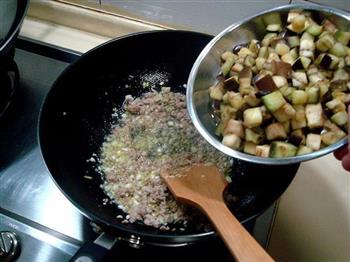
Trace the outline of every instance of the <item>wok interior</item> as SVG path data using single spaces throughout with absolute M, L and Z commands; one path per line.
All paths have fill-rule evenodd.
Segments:
M 116 216 L 123 213 L 113 204 L 102 205 L 105 195 L 100 187 L 101 181 L 100 174 L 95 170 L 95 166 L 86 160 L 90 158 L 93 153 L 98 153 L 105 136 L 109 132 L 113 121 L 112 117 L 113 109 L 122 105 L 125 95 L 131 94 L 136 96 L 148 90 L 140 88 L 140 82 L 155 73 L 168 81 L 167 85 L 178 91 L 185 93 L 185 84 L 192 66 L 199 53 L 210 40 L 209 36 L 193 32 L 169 31 L 138 34 L 105 44 L 89 53 L 67 69 L 59 78 L 50 91 L 42 108 L 39 133 L 41 149 L 48 168 L 55 181 L 68 198 L 86 215 L 97 222 L 119 232 L 125 232 L 152 238 L 152 241 L 169 242 L 187 242 L 186 236 L 199 237 L 204 231 L 198 230 L 195 224 L 190 224 L 186 231 L 162 231 L 139 223 L 129 224 L 122 224 Z M 289 184 L 293 178 L 298 166 L 274 167 L 264 167 L 236 162 L 233 174 L 233 187 L 229 190 L 237 195 L 231 201 L 231 208 L 239 219 L 244 220 L 261 212 L 276 200 Z M 87 175 L 93 177 L 92 181 L 83 177 Z M 212 231 L 207 234 L 213 235 Z

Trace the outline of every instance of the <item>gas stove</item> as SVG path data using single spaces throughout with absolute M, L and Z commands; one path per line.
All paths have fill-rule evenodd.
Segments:
M 96 227 L 86 218 L 69 202 L 52 181 L 41 155 L 37 139 L 37 130 L 40 107 L 46 94 L 57 77 L 70 63 L 79 58 L 80 54 L 27 39 L 20 38 L 17 43 L 14 59 L 19 69 L 20 83 L 12 102 L 7 111 L 0 120 L 0 261 L 18 261 L 43 262 L 68 261 L 85 242 L 97 239 Z M 203 261 L 230 261 L 230 257 L 225 247 L 219 239 L 215 239 L 206 243 L 182 247 L 140 247 L 139 243 L 132 241 L 128 243 L 124 241 L 118 241 L 111 253 L 114 258 L 126 258 L 132 261 L 152 259 L 159 262 L 165 256 L 170 257 L 167 261 L 188 261 L 199 258 Z M 256 238 L 264 245 L 273 213 L 272 207 L 265 214 L 258 219 L 246 225 Z

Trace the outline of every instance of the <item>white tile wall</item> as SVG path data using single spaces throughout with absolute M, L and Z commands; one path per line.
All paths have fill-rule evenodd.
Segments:
M 198 31 L 208 33 L 215 34 L 234 22 L 256 13 L 279 5 L 288 4 L 290 0 L 202 0 L 166 0 L 150 1 L 146 0 L 130 1 L 102 0 L 102 6 L 106 6 L 111 5 L 154 22 L 185 26 L 187 28 Z

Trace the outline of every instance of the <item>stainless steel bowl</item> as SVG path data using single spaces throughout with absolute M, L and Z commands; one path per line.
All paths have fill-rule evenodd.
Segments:
M 190 117 L 195 126 L 200 133 L 208 142 L 219 150 L 230 156 L 247 161 L 252 162 L 269 165 L 282 165 L 302 162 L 316 158 L 334 151 L 347 143 L 347 139 L 345 138 L 332 145 L 315 152 L 299 156 L 282 158 L 266 158 L 250 155 L 224 146 L 214 132 L 216 126 L 212 114 L 208 92 L 208 88 L 217 81 L 217 77 L 220 72 L 220 56 L 224 51 L 231 50 L 235 45 L 245 43 L 253 39 L 261 39 L 266 33 L 265 27 L 262 20 L 265 15 L 276 12 L 280 13 L 283 21 L 286 21 L 287 14 L 292 9 L 302 9 L 317 13 L 320 18 L 326 17 L 343 30 L 350 31 L 350 14 L 340 10 L 328 7 L 316 5 L 293 4 L 278 7 L 258 14 L 238 22 L 226 28 L 213 39 L 203 50 L 192 67 L 187 86 L 187 105 Z

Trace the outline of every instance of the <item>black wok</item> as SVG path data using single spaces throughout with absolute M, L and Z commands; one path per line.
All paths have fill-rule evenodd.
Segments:
M 152 244 L 173 245 L 190 243 L 216 236 L 214 231 L 205 232 L 192 225 L 185 231 L 166 232 L 139 223 L 123 224 L 116 216 L 123 213 L 113 204 L 102 205 L 102 201 L 106 196 L 100 188 L 101 180 L 100 176 L 95 170 L 95 166 L 86 161 L 94 153 L 98 153 L 105 136 L 109 131 L 114 120 L 112 118 L 113 108 L 122 106 L 126 94 L 138 95 L 148 90 L 137 88 L 144 79 L 153 79 L 156 87 L 162 82 L 185 94 L 184 86 L 186 82 L 191 68 L 197 56 L 212 37 L 195 32 L 177 31 L 155 31 L 130 35 L 114 40 L 100 46 L 84 55 L 76 62 L 67 68 L 57 80 L 48 94 L 42 107 L 39 126 L 39 137 L 42 154 L 53 179 L 64 194 L 83 214 L 109 232 L 128 239 L 131 235 L 140 237 L 142 242 Z M 287 188 L 298 169 L 298 165 L 273 167 L 254 165 L 234 160 L 235 167 L 232 176 L 233 183 L 229 191 L 236 196 L 233 201 L 228 204 L 237 217 L 243 222 L 253 219 L 272 204 Z M 85 178 L 86 174 L 94 178 L 91 180 Z
M 0 117 L 3 115 L 10 104 L 12 98 L 18 81 L 18 70 L 16 65 L 13 60 L 14 53 L 15 49 L 14 45 L 27 9 L 29 0 L 0 0 Z

